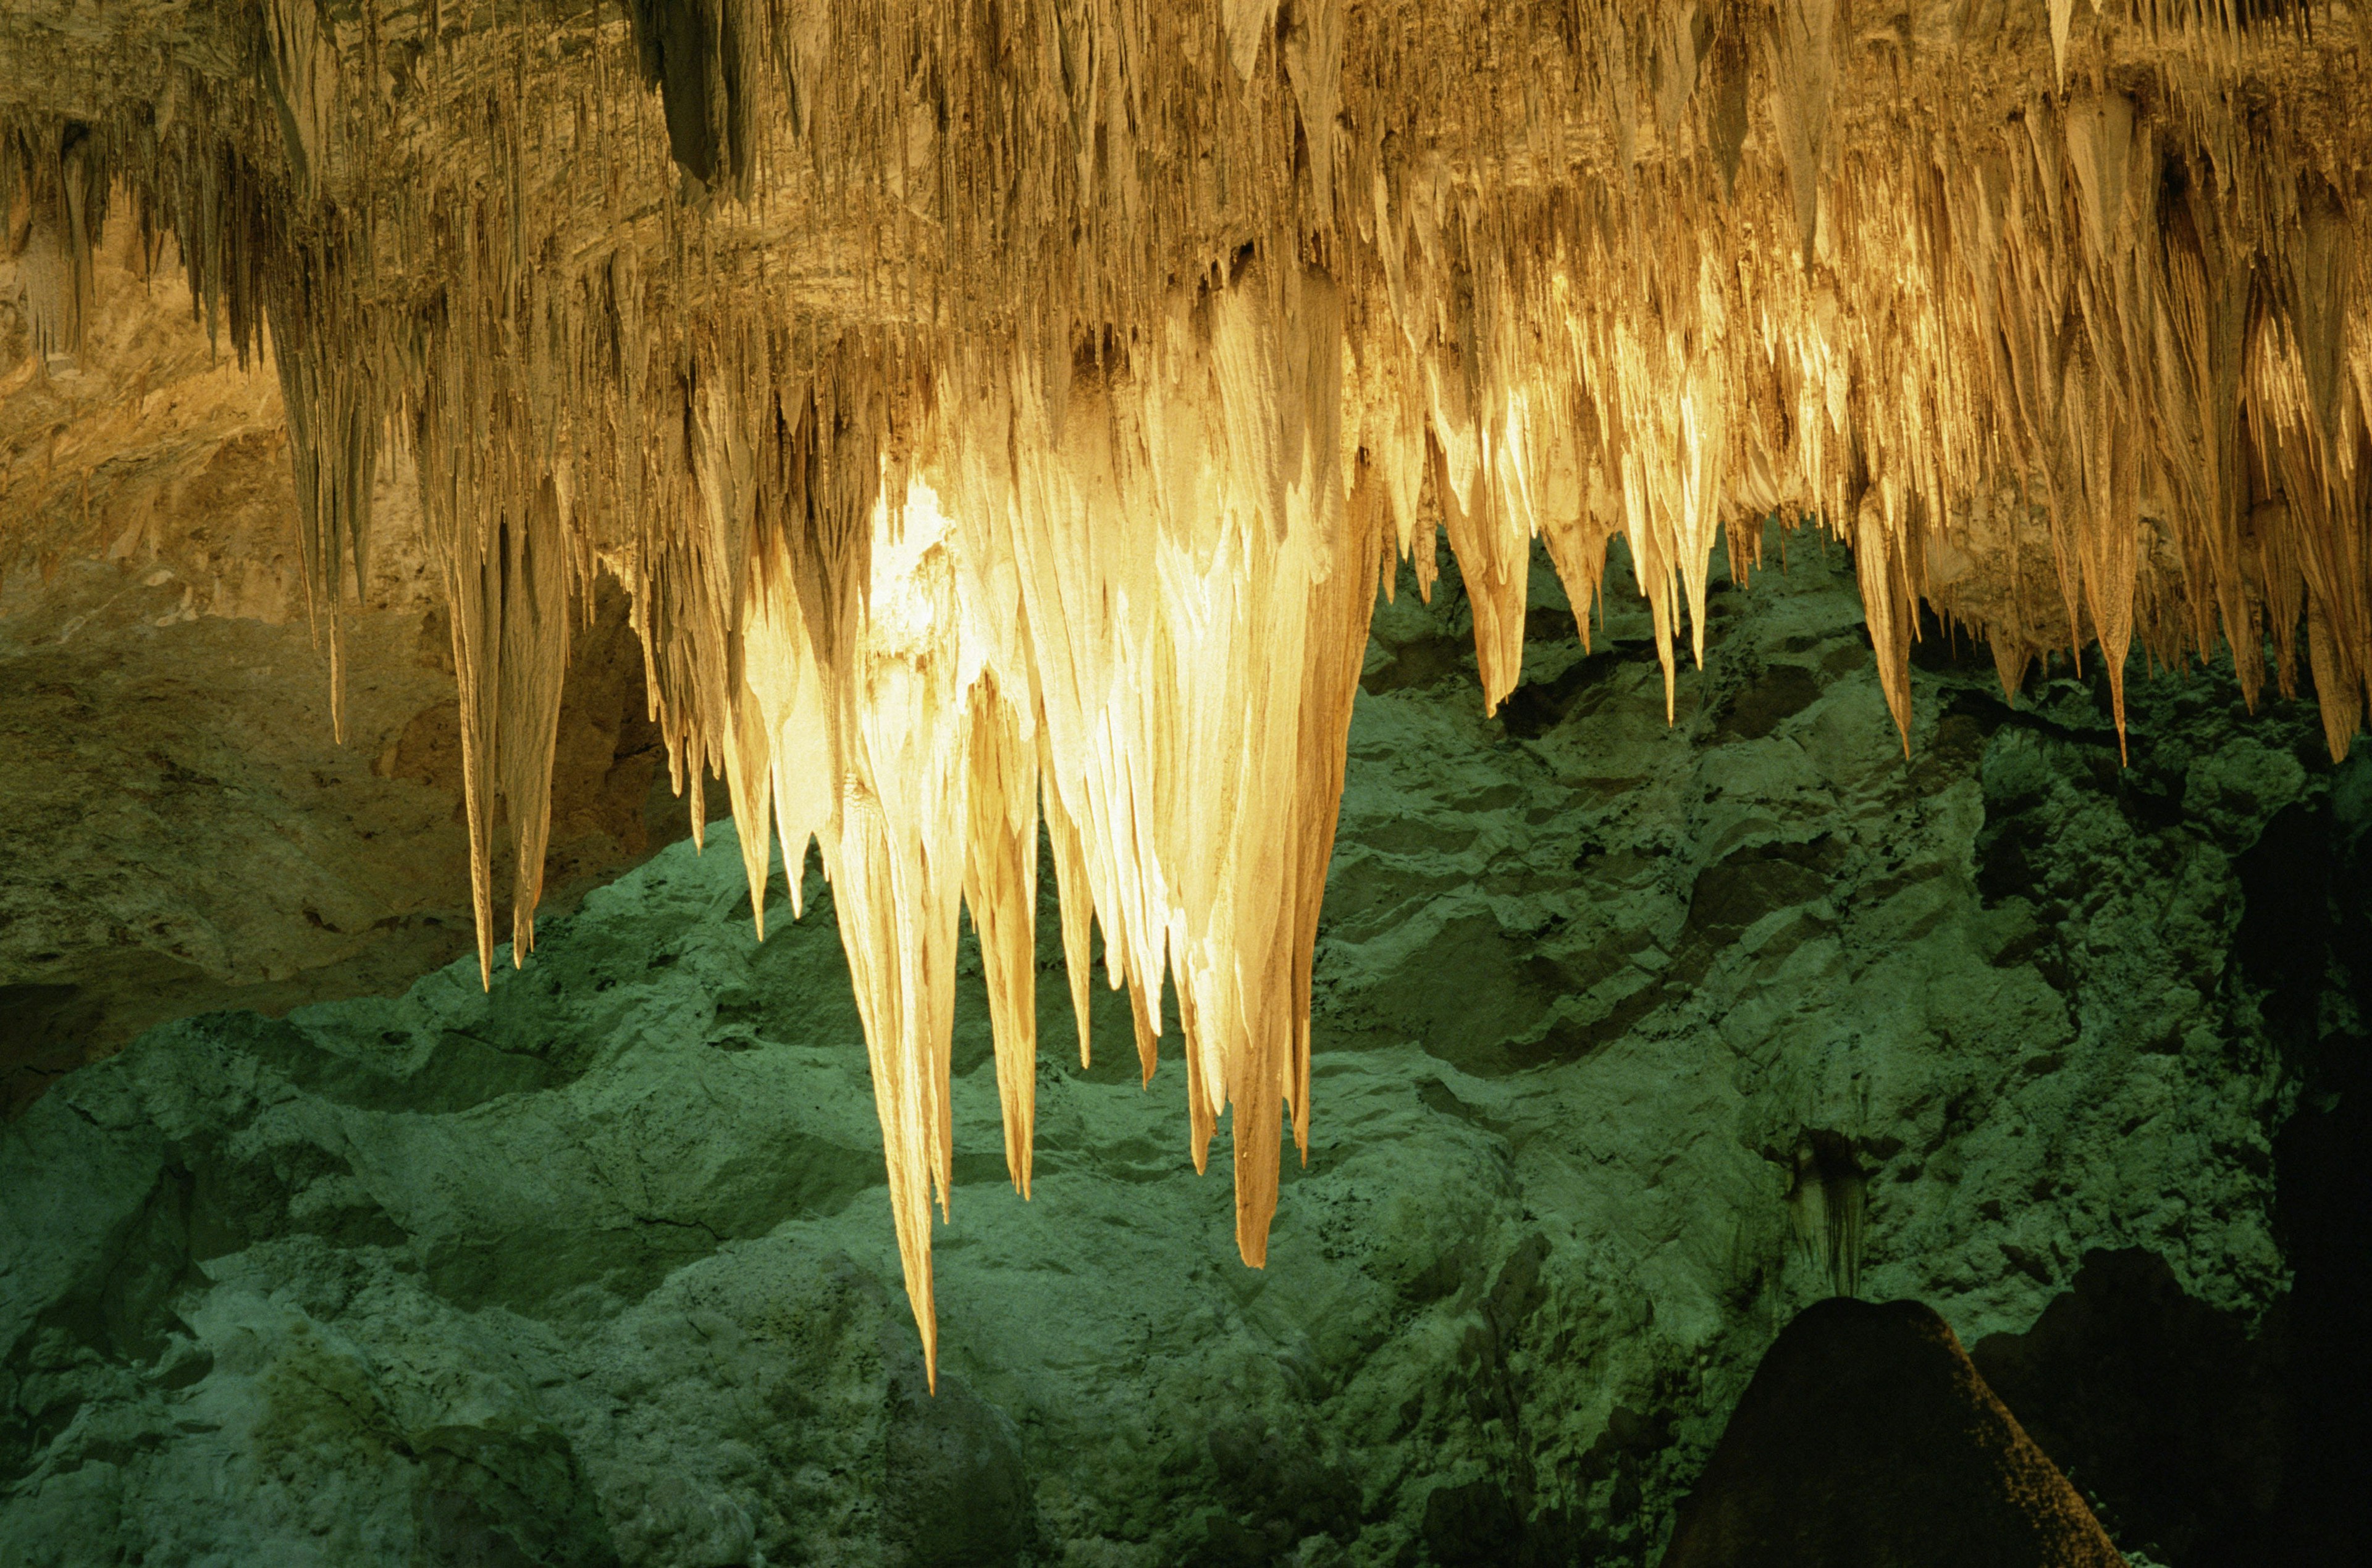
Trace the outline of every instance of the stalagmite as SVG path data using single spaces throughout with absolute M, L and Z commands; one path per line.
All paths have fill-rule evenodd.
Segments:
M 1368 610 L 1395 554 L 1429 593 L 1444 532 L 1471 599 L 1485 711 L 1518 684 L 1536 538 L 1586 628 L 1615 538 L 1650 608 L 1670 698 L 1682 656 L 1704 656 L 1709 560 L 1725 528 L 1742 575 L 1769 514 L 1814 517 L 1853 550 L 1884 694 L 1908 747 L 1916 730 L 1909 658 L 1925 611 L 1989 641 L 2012 699 L 2037 657 L 2096 648 L 2121 726 L 2129 650 L 2169 668 L 2229 648 L 2245 691 L 2296 689 L 2302 652 L 2334 756 L 2348 749 L 2372 689 L 2372 313 L 2365 303 L 2372 13 L 2358 7 L 1929 7 L 1883 15 L 1820 0 L 1692 0 L 1647 7 L 1097 0 L 965 11 L 896 0 L 655 0 L 513 15 L 266 1 L 94 35 L 0 13 L 0 211 L 28 292 L 29 346 L 62 376 L 87 331 L 88 257 L 105 214 L 171 236 L 230 352 L 272 354 L 285 394 L 307 567 L 333 660 L 383 462 L 410 462 L 451 610 L 482 959 L 491 979 L 504 854 L 514 963 L 531 947 L 569 628 L 605 574 L 632 594 L 656 720 L 698 829 L 704 777 L 725 781 L 762 930 L 777 842 L 796 915 L 810 842 L 831 882 L 872 1066 L 899 1242 L 925 1347 L 934 1346 L 929 1211 L 953 1196 L 948 1062 L 957 945 L 967 907 L 986 970 L 1008 1172 L 1031 1192 L 1038 859 L 1043 822 L 1084 1060 L 1094 928 L 1153 1076 L 1174 995 L 1192 1159 L 1233 1115 L 1238 1249 L 1263 1260 L 1287 1110 L 1308 1147 L 1310 963 Z

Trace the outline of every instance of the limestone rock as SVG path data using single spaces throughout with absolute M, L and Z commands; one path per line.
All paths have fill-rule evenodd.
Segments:
M 2266 819 L 2331 787 L 2312 712 L 2278 705 L 2241 730 L 2225 677 L 2127 687 L 2134 765 L 2120 770 L 2104 687 L 2041 672 L 2009 709 L 1991 671 L 1923 642 L 1905 761 L 1840 554 L 1796 535 L 1749 591 L 1715 576 L 1703 670 L 1683 670 L 1671 727 L 1644 610 L 1620 599 L 1593 613 L 1591 652 L 1553 587 L 1535 587 L 1528 669 L 1504 719 L 1478 717 L 1464 598 L 1453 573 L 1425 607 L 1404 580 L 1370 647 L 1315 976 L 1314 1138 L 1306 1169 L 1290 1156 L 1266 1270 L 1238 1262 L 1226 1179 L 1191 1174 L 1174 1055 L 1139 1089 L 1125 999 L 1095 988 L 1096 1064 L 1077 1066 L 1061 976 L 1041 976 L 1035 1197 L 1023 1203 L 1006 1178 L 979 955 L 965 946 L 954 1058 L 956 1188 L 938 1252 L 941 1392 L 923 1399 L 855 1009 L 824 882 L 805 871 L 807 919 L 791 921 L 779 865 L 762 945 L 731 835 L 670 848 L 550 923 L 533 963 L 481 990 L 472 959 L 389 997 L 178 1021 L 62 1081 L 0 1135 L 0 1565 L 159 1562 L 623 1563 L 1049 1562 L 1080 1564 L 1646 1562 L 1778 1326 L 1849 1278 L 1868 1296 L 1928 1301 L 1964 1342 L 2028 1330 L 2097 1249 L 2146 1249 L 2187 1297 L 2248 1323 L 2285 1289 L 2268 1215 L 2283 1071 L 2230 951 L 2243 903 L 2234 860 Z M 1040 953 L 1060 951 L 1052 886 L 1039 894 Z

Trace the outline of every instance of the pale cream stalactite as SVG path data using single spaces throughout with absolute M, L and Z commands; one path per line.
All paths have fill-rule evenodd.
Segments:
M 1062 804 L 1057 787 L 1049 781 L 1043 792 L 1048 842 L 1055 872 L 1064 963 L 1074 1009 L 1081 1068 L 1092 1065 L 1091 1005 L 1093 983 L 1092 942 L 1093 907 L 1084 851 L 1077 828 Z M 1041 778 L 1052 779 L 1051 761 L 1041 749 Z
M 935 1379 L 936 1350 L 929 1239 L 933 1202 L 946 1214 L 954 1184 L 949 1072 L 959 901 L 966 866 L 967 706 L 950 526 L 926 486 L 896 499 L 888 487 L 876 504 L 866 615 L 849 651 L 853 667 L 837 768 L 841 796 L 821 849 L 868 1048 L 905 1281 Z
M 517 517 L 502 518 L 482 552 L 459 548 L 447 556 L 446 579 L 456 669 L 459 673 L 462 767 L 482 975 L 490 983 L 494 942 L 494 830 L 498 807 L 507 815 L 512 866 L 513 960 L 521 965 L 533 946 L 533 914 L 541 889 L 554 742 L 567 650 L 570 581 L 556 502 L 547 485 Z
M 264 46 L 260 58 L 261 76 L 276 110 L 293 178 L 300 188 L 312 188 L 331 148 L 339 87 L 339 60 L 335 45 L 325 37 L 317 0 L 267 0 L 262 8 Z
M 989 1005 L 1008 1174 L 1023 1198 L 1029 1197 L 1034 1130 L 1037 1059 L 1035 933 L 1039 830 L 1036 736 L 1023 722 L 1028 710 L 1007 700 L 993 674 L 983 671 L 966 698 L 969 730 L 967 832 L 963 892 L 980 947 Z

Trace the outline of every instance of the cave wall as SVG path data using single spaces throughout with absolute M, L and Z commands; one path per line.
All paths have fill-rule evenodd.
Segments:
M 1644 609 L 1617 596 L 1586 648 L 1549 572 L 1535 574 L 1523 686 L 1498 719 L 1478 717 L 1471 627 L 1456 579 L 1378 608 L 1317 959 L 1315 1128 L 1308 1167 L 1288 1163 L 1268 1269 L 1236 1260 L 1227 1182 L 1188 1166 L 1175 1058 L 1138 1090 L 1125 1001 L 1099 988 L 1095 1066 L 1077 1066 L 1059 963 L 1041 966 L 1037 1195 L 1025 1205 L 1006 1184 L 977 956 L 967 954 L 956 1044 L 958 1194 L 937 1238 L 941 1384 L 932 1399 L 902 1298 L 862 1042 L 823 884 L 757 944 L 733 844 L 678 845 L 586 900 L 486 993 L 465 961 L 394 995 L 182 1019 L 60 1081 L 0 1138 L 0 1562 L 162 1562 L 1248 1563 L 1647 1562 L 1761 1353 L 1796 1309 L 1837 1289 L 1930 1302 L 1991 1369 L 2047 1365 L 2107 1258 L 2123 1258 L 2173 1316 L 2252 1347 L 2292 1312 L 2277 1141 L 2323 1050 L 2249 924 L 2269 823 L 2329 820 L 2362 779 L 2330 767 L 2311 704 L 2275 704 L 2248 722 L 2221 672 L 2130 685 L 2131 764 L 2121 767 L 2104 686 L 2058 665 L 2006 704 L 1987 656 L 1922 643 L 1909 757 L 1888 714 L 1842 550 L 1774 531 L 1750 589 L 1716 575 L 1703 669 L 1682 674 L 1671 726 Z M 2040 1376 L 2026 1417 L 2131 1549 L 2181 1568 L 2215 1559 L 2210 1529 L 2073 1453 L 2085 1426 Z M 2241 1508 L 2279 1508 L 2284 1481 L 2238 1477 Z M 1052 885 L 1041 891 L 1041 955 L 1060 952 Z
M 228 1005 L 280 1012 L 304 1002 L 398 990 L 471 943 L 470 894 L 450 638 L 408 470 L 390 464 L 378 486 L 377 529 L 365 583 L 343 606 L 344 668 L 334 677 L 304 575 L 279 383 L 268 366 L 242 364 L 205 329 L 170 240 L 151 243 L 126 219 L 110 225 L 94 260 L 92 325 L 76 358 L 45 360 L 31 350 L 18 259 L 0 256 L 0 1115 L 15 1112 L 62 1074 L 166 1019 Z M 689 830 L 683 809 L 668 796 L 663 750 L 645 710 L 642 653 L 620 591 L 604 584 L 578 633 L 556 746 L 554 824 L 546 879 L 564 909 L 588 887 Z

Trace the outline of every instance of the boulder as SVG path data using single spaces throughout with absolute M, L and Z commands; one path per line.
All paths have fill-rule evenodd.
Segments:
M 1907 1300 L 1878 1305 L 1836 1296 L 1810 1307 L 1790 1322 L 1762 1358 L 1694 1490 L 1681 1503 L 1663 1568 L 2123 1568 L 2124 1562 L 2082 1499 L 1983 1382 L 1948 1324 L 1928 1307 Z

